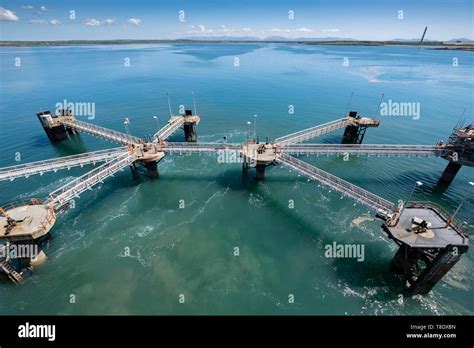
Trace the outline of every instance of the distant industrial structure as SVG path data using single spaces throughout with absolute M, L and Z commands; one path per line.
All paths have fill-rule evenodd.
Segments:
M 0 181 L 7 181 L 74 167 L 102 163 L 88 172 L 50 193 L 46 199 L 34 199 L 4 205 L 1 210 L 0 239 L 7 245 L 24 243 L 41 245 L 48 236 L 58 217 L 70 207 L 71 201 L 107 178 L 129 166 L 134 176 L 138 175 L 141 166 L 149 177 L 159 177 L 157 163 L 168 154 L 215 153 L 222 151 L 236 151 L 242 160 L 244 173 L 255 167 L 256 180 L 264 180 L 266 168 L 271 165 L 282 165 L 343 194 L 374 210 L 383 223 L 382 229 L 400 247 L 392 262 L 392 270 L 403 275 L 407 290 L 413 294 L 426 294 L 443 277 L 468 249 L 468 238 L 456 216 L 457 211 L 451 214 L 434 204 L 427 202 L 412 202 L 410 198 L 398 206 L 387 200 L 294 157 L 302 154 L 316 156 L 324 155 L 389 156 L 434 156 L 450 161 L 440 179 L 447 183 L 451 182 L 462 165 L 474 166 L 474 126 L 457 125 L 447 143 L 439 142 L 434 146 L 414 145 L 396 145 L 362 144 L 367 127 L 378 127 L 381 122 L 372 118 L 358 116 L 356 111 L 350 111 L 345 117 L 278 138 L 273 141 L 260 142 L 257 135 L 241 144 L 229 143 L 198 143 L 196 128 L 201 118 L 190 110 L 185 110 L 183 115 L 171 116 L 169 122 L 154 135 L 153 139 L 146 140 L 89 123 L 77 120 L 69 110 L 62 110 L 59 115 L 54 115 L 49 111 L 42 111 L 37 114 L 43 128 L 50 140 L 56 142 L 67 140 L 69 135 L 80 132 L 117 143 L 121 147 L 13 166 L 0 169 Z M 0 272 L 15 282 L 21 282 L 23 272 L 37 262 L 31 258 L 16 259 L 7 257 L 0 258 Z M 332 132 L 344 128 L 342 144 L 309 144 L 304 142 Z M 184 131 L 187 142 L 167 142 L 168 137 L 181 127 Z
M 423 43 L 428 27 L 426 26 L 422 35 L 421 39 L 419 43 L 421 45 Z

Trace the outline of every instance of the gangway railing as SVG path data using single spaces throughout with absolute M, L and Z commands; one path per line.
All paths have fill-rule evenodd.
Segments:
M 306 176 L 332 188 L 340 192 L 344 195 L 348 196 L 376 211 L 380 214 L 386 216 L 394 210 L 394 205 L 393 203 L 366 190 L 348 182 L 296 158 L 285 154 L 280 154 L 276 161 L 279 163 L 293 169 Z
M 112 160 L 123 154 L 127 153 L 127 148 L 123 147 L 118 148 L 102 150 L 75 155 L 33 162 L 14 166 L 6 167 L 0 169 L 0 181 L 8 180 L 12 181 L 17 178 L 27 178 L 33 175 L 42 175 L 47 172 L 56 171 L 64 169 L 68 169 L 75 167 L 82 167 L 85 165 L 100 163 Z
M 143 142 L 142 139 L 126 134 L 103 127 L 99 126 L 89 123 L 85 122 L 63 117 L 59 117 L 60 121 L 64 126 L 78 130 L 89 134 L 95 136 L 114 142 L 124 145 L 130 145 Z
M 343 155 L 347 154 L 351 155 L 398 156 L 404 155 L 407 156 L 442 156 L 448 152 L 444 146 L 431 145 L 399 145 L 359 144 L 292 144 L 290 145 L 283 145 L 278 149 L 283 153 L 296 155 L 300 154 L 315 155 Z
M 353 118 L 349 117 L 345 117 L 340 119 L 332 121 L 319 125 L 309 128 L 275 139 L 275 143 L 282 145 L 294 144 L 327 134 L 334 131 L 345 127 L 353 123 Z
M 166 153 L 205 153 L 222 151 L 227 150 L 233 150 L 237 151 L 243 148 L 241 144 L 215 143 L 194 143 L 172 142 L 167 142 L 163 147 L 162 145 L 161 150 Z
M 80 177 L 70 182 L 58 189 L 50 193 L 48 204 L 53 207 L 60 207 L 68 202 L 75 197 L 78 198 L 81 193 L 92 188 L 96 184 L 111 176 L 136 160 L 136 158 L 133 154 L 127 153 L 118 157 L 112 161 L 106 163 L 94 169 Z
M 170 119 L 167 124 L 154 135 L 155 140 L 153 141 L 164 141 L 184 124 L 184 117 L 180 116 L 175 116 Z

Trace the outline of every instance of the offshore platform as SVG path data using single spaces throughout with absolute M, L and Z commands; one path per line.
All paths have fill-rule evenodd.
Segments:
M 383 221 L 382 229 L 399 247 L 391 264 L 392 271 L 402 275 L 407 291 L 412 294 L 426 294 L 454 266 L 468 249 L 468 238 L 456 216 L 458 210 L 451 214 L 431 202 L 413 202 L 409 200 L 398 205 L 296 158 L 300 155 L 411 156 L 430 156 L 441 157 L 449 162 L 440 180 L 450 183 L 462 166 L 474 166 L 474 126 L 457 125 L 447 143 L 439 142 L 432 146 L 418 145 L 398 145 L 362 144 L 367 127 L 379 127 L 379 120 L 358 115 L 356 111 L 351 111 L 344 117 L 269 141 L 262 142 L 256 137 L 241 144 L 233 143 L 198 143 L 196 130 L 201 118 L 190 110 L 185 110 L 184 114 L 171 117 L 167 124 L 147 140 L 79 120 L 68 110 L 61 110 L 57 116 L 48 111 L 39 112 L 37 116 L 50 141 L 57 142 L 67 140 L 70 134 L 81 132 L 119 144 L 120 147 L 18 165 L 0 169 L 0 181 L 8 181 L 79 166 L 100 164 L 85 174 L 76 178 L 50 193 L 45 199 L 34 198 L 28 201 L 10 203 L 2 207 L 0 221 L 0 240 L 7 246 L 22 244 L 41 245 L 48 237 L 57 218 L 71 206 L 71 201 L 126 167 L 130 167 L 133 175 L 139 175 L 139 168 L 143 168 L 149 177 L 159 177 L 158 163 L 166 154 L 219 153 L 223 151 L 234 151 L 242 160 L 243 174 L 255 167 L 256 180 L 263 180 L 267 166 L 278 165 L 287 167 L 323 185 L 340 192 L 368 207 Z M 37 261 L 29 258 L 0 257 L 0 271 L 14 282 L 22 282 L 22 275 Z M 342 144 L 313 144 L 305 142 L 340 129 L 344 129 Z M 167 142 L 168 137 L 179 129 L 183 129 L 187 142 Z

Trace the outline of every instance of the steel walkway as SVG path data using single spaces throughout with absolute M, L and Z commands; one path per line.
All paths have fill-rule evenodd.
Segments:
M 440 156 L 445 155 L 448 150 L 444 146 L 406 145 L 390 145 L 368 144 L 359 145 L 355 144 L 293 144 L 291 145 L 284 145 L 278 148 L 282 153 L 298 155 L 298 154 L 315 155 L 343 155 L 347 154 L 352 155 L 395 156 L 399 156 L 403 155 L 408 156 Z
M 74 155 L 34 162 L 13 166 L 2 168 L 0 170 L 0 181 L 8 180 L 13 181 L 14 179 L 22 177 L 27 178 L 33 175 L 41 175 L 48 172 L 64 169 L 70 169 L 70 168 L 92 164 L 94 165 L 101 162 L 107 162 L 127 153 L 127 148 L 123 147 L 118 148 L 91 152 L 82 154 Z
M 76 197 L 78 198 L 81 193 L 87 190 L 91 190 L 94 185 L 113 175 L 136 160 L 135 156 L 127 152 L 119 156 L 112 161 L 104 164 L 94 169 L 80 177 L 70 182 L 49 194 L 48 204 L 56 209 L 61 206 L 69 202 L 72 198 Z
M 182 126 L 183 126 L 184 122 L 184 117 L 180 116 L 175 116 L 170 119 L 166 125 L 157 132 L 154 136 L 155 140 L 153 141 L 161 141 L 165 140 L 172 134 Z
M 114 142 L 124 145 L 130 145 L 143 142 L 140 138 L 102 127 L 85 122 L 71 119 L 64 117 L 59 117 L 61 121 L 60 121 L 64 126 L 95 136 Z
M 10 278 L 12 282 L 17 283 L 22 283 L 23 281 L 23 277 L 5 260 L 0 260 L 0 270 L 2 271 Z
M 172 142 L 168 142 L 163 146 L 162 145 L 161 150 L 166 153 L 206 153 L 222 151 L 229 150 L 233 150 L 237 151 L 241 149 L 243 145 L 239 144 L 213 143 L 194 143 Z
M 394 205 L 393 203 L 378 196 L 368 191 L 335 176 L 293 157 L 282 153 L 277 159 L 277 162 L 288 167 L 293 169 L 302 174 L 334 189 L 340 192 L 344 195 L 348 196 L 376 211 L 383 215 L 387 215 L 393 211 Z
M 353 123 L 353 118 L 345 117 L 340 119 L 329 122 L 306 129 L 275 139 L 275 141 L 273 142 L 283 145 L 295 144 L 301 142 L 330 133 L 331 132 L 345 127 Z

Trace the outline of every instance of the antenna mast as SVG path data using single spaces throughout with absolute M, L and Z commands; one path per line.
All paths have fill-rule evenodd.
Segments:
M 375 115 L 377 115 L 379 112 L 381 103 L 382 103 L 384 97 L 384 93 L 382 93 L 381 99 L 380 99 L 377 110 Z
M 197 115 L 196 102 L 195 98 L 195 94 L 196 93 L 192 92 L 193 97 L 194 109 L 194 114 Z
M 170 99 L 169 93 L 167 91 L 167 96 L 169 108 L 170 116 L 171 117 L 173 116 L 172 113 Z
M 352 91 L 348 102 L 348 103 L 345 115 L 346 116 L 348 115 L 349 109 L 350 107 L 353 94 L 353 93 Z
M 419 43 L 420 46 L 422 44 L 426 34 L 428 27 L 426 26 L 423 33 L 422 37 Z

